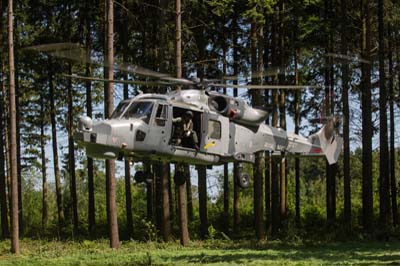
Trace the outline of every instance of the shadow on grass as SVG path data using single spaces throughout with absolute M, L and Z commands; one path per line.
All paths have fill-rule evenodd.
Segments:
M 311 261 L 317 261 L 323 264 L 330 265 L 354 264 L 359 265 L 400 265 L 400 243 L 375 243 L 371 244 L 349 243 L 343 244 L 331 244 L 323 246 L 315 246 L 311 247 L 305 246 L 289 247 L 281 245 L 270 247 L 264 249 L 258 248 L 259 249 L 238 248 L 236 245 L 234 249 L 225 248 L 223 249 L 210 249 L 210 252 L 205 251 L 198 254 L 184 254 L 174 256 L 173 260 L 177 262 L 187 262 L 193 264 L 228 263 L 246 264 L 250 262 L 275 261 L 279 262 L 283 260 L 297 263 Z M 162 259 L 167 259 L 167 256 L 161 256 Z

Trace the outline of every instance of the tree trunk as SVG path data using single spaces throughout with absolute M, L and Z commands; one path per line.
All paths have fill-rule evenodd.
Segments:
M 153 164 L 153 169 L 155 177 L 155 193 L 154 197 L 155 203 L 155 213 L 156 211 L 155 219 L 155 223 L 158 230 L 162 233 L 163 233 L 163 203 L 164 193 L 168 194 L 168 190 L 164 192 L 163 187 L 163 178 L 165 174 L 163 171 L 164 168 L 162 164 L 156 163 Z M 168 202 L 168 197 L 167 200 Z
M 1 75 L 0 82 L 1 95 L 0 102 L 0 200 L 1 222 L 1 238 L 4 239 L 9 237 L 8 211 L 7 200 L 7 187 L 5 167 L 6 155 L 5 157 L 7 146 L 6 148 L 4 140 L 6 137 L 6 125 L 5 121 L 7 120 L 5 101 L 6 103 L 6 88 L 3 79 L 5 72 L 3 59 L 0 59 L 0 71 Z M 5 8 L 5 2 L 0 0 L 0 11 L 2 15 Z M 3 21 L 1 18 L 0 23 L 0 32 L 3 32 Z M 4 35 L 0 34 L 0 44 L 3 44 L 3 36 Z
M 326 213 L 327 221 L 329 225 L 333 224 L 335 222 L 336 214 L 336 165 L 330 165 L 326 161 Z M 334 72 L 333 74 L 333 62 L 332 58 L 328 57 L 326 58 L 325 77 L 325 93 L 326 105 L 325 116 L 333 116 L 334 105 L 333 100 Z M 326 43 L 325 49 L 326 53 L 333 53 L 333 33 L 332 24 L 333 19 L 332 15 L 333 9 L 332 0 L 325 0 L 325 12 L 324 16 L 326 27 L 328 30 L 328 38 L 326 38 Z
M 395 156 L 396 147 L 395 146 L 395 134 L 394 99 L 395 98 L 394 91 L 394 82 L 393 59 L 393 36 L 391 26 L 388 30 L 389 42 L 388 52 L 389 64 L 389 90 L 390 98 L 389 102 L 390 106 L 390 178 L 391 200 L 393 226 L 396 226 L 398 223 L 398 217 L 397 196 L 397 184 L 395 172 L 396 165 Z
M 125 182 L 125 196 L 126 222 L 128 236 L 130 239 L 133 235 L 133 223 L 132 204 L 131 181 L 131 173 L 130 164 L 129 160 L 125 159 L 124 167 L 125 171 L 124 170 Z M 122 17 L 123 23 L 122 30 L 122 34 L 121 39 L 122 37 L 123 62 L 126 63 L 128 62 L 128 24 L 129 26 L 128 19 L 128 15 L 127 10 L 123 9 L 122 12 Z M 128 84 L 124 82 L 123 89 L 123 93 L 124 99 L 128 99 L 129 95 Z M 148 195 L 150 194 L 150 202 L 152 205 L 152 183 L 147 185 L 147 191 Z M 128 80 L 128 73 L 123 71 L 123 80 Z M 127 0 L 122 1 L 122 6 L 127 7 Z M 150 168 L 152 166 L 149 164 Z M 150 189 L 148 188 L 150 184 Z M 152 216 L 151 214 L 150 220 Z M 149 196 L 146 197 L 149 198 Z
M 117 217 L 116 194 L 115 166 L 115 160 L 106 160 L 106 169 L 107 195 L 109 209 L 108 218 L 109 225 L 110 243 L 110 248 L 119 248 L 119 241 L 118 224 Z M 107 46 L 106 53 L 108 66 L 112 66 L 114 63 L 114 51 L 113 47 L 114 23 L 114 6 L 113 8 L 114 0 L 107 0 Z M 105 85 L 105 117 L 108 118 L 111 116 L 113 110 L 114 94 L 113 82 L 108 81 Z M 108 67 L 105 71 L 107 75 L 107 79 L 112 80 L 114 79 L 113 67 Z
M 186 194 L 187 192 L 185 187 L 186 183 L 185 184 L 178 186 L 178 195 L 179 215 L 180 223 L 179 221 L 180 229 L 180 235 L 181 245 L 186 246 L 189 244 L 189 237 L 187 215 L 187 201 Z M 182 40 L 181 39 L 181 0 L 176 0 L 176 78 L 182 78 L 182 63 L 181 44 Z M 176 90 L 180 90 L 179 86 Z M 186 177 L 189 178 L 191 177 Z
M 275 158 L 271 158 L 271 221 L 271 232 L 273 236 L 276 236 L 279 230 L 281 217 L 280 216 L 280 194 L 279 171 L 278 173 L 279 165 L 279 161 Z M 278 47 L 278 42 L 277 25 L 278 23 L 275 18 L 272 22 L 271 33 L 271 57 L 272 65 L 276 67 L 279 66 L 278 55 L 277 57 Z M 272 127 L 278 127 L 278 116 L 279 96 L 277 91 L 273 89 L 272 94 L 272 104 L 273 106 L 272 119 L 271 123 Z M 275 85 L 278 79 L 275 77 L 273 81 Z
M 154 175 L 154 171 L 152 171 L 152 165 L 148 162 L 147 161 L 144 165 L 146 174 L 147 172 L 146 189 L 146 194 L 147 220 L 149 221 L 153 221 L 153 195 Z M 131 219 L 130 220 L 128 224 L 132 227 L 128 230 L 132 231 L 131 233 L 133 233 L 133 228 L 132 211 L 130 209 L 129 214 L 130 212 L 130 218 L 127 215 L 127 219 Z M 131 209 L 132 207 L 131 199 L 130 197 L 130 202 L 127 201 L 126 207 L 128 210 L 128 204 Z M 129 182 L 129 193 L 129 194 L 131 198 L 130 184 L 130 180 Z M 128 182 L 126 182 L 126 186 L 127 184 Z
M 343 138 L 344 142 L 343 147 L 343 164 L 344 186 L 344 223 L 347 229 L 351 229 L 351 188 L 350 165 L 350 129 L 349 124 L 350 120 L 349 101 L 348 90 L 349 92 L 349 66 L 347 62 L 343 62 L 342 65 L 342 94 L 343 116 Z M 348 25 L 347 12 L 347 0 L 341 0 L 342 21 L 341 30 L 341 54 L 347 54 L 348 50 L 348 36 L 347 29 Z
M 172 200 L 170 196 L 171 189 L 170 178 L 170 168 L 169 163 L 162 163 L 162 174 L 161 178 L 162 190 L 162 230 L 163 238 L 165 242 L 171 241 L 172 237 L 171 226 L 171 219 L 170 215 L 171 211 L 170 207 L 171 207 L 170 201 Z
M 187 213 L 187 209 L 186 186 L 185 188 L 186 183 L 186 181 L 184 184 L 177 186 L 178 192 L 178 209 L 179 219 L 180 237 L 180 241 L 181 245 L 185 246 L 189 245 L 189 239 L 188 224 Z M 182 165 L 177 164 L 176 167 L 176 171 L 182 171 L 184 174 L 184 166 Z M 185 180 L 189 177 L 185 176 Z
M 3 103 L 4 94 L 2 94 L 0 105 L 0 201 L 1 221 L 1 225 L 2 231 L 1 235 L 2 239 L 9 237 L 8 211 L 7 200 L 7 189 L 5 167 L 5 147 L 3 139 L 4 135 L 3 126 L 3 119 L 7 119 L 2 115 L 4 114 Z M 2 79 L 0 79 L 0 85 L 3 93 L 5 91 L 5 87 L 3 83 Z M 1 68 L 2 70 L 2 65 Z
M 225 163 L 224 166 L 224 171 L 223 190 L 223 211 L 224 231 L 226 233 L 228 233 L 229 229 L 229 203 L 230 199 L 229 194 L 229 180 L 228 163 Z
M 296 226 L 300 228 L 300 215 L 301 217 L 300 208 L 300 158 L 296 157 L 295 160 L 295 218 Z M 300 104 L 301 98 L 300 91 L 296 91 L 295 94 L 294 102 L 295 116 L 294 120 L 295 126 L 295 134 L 299 135 L 300 131 Z M 294 58 L 295 62 L 294 61 L 295 67 L 295 85 L 299 84 L 298 66 L 298 62 L 297 60 L 298 56 L 298 52 L 296 49 Z
M 279 172 L 278 173 L 279 166 L 278 159 L 272 157 L 271 162 L 271 210 L 272 214 L 271 225 L 271 232 L 273 236 L 276 236 L 279 230 L 281 217 L 280 216 L 280 198 Z M 273 98 L 273 103 L 274 109 L 272 117 L 272 126 L 277 128 L 278 120 L 278 114 L 277 110 L 278 102 L 278 93 L 275 91 L 272 92 Z
M 89 235 L 93 238 L 95 235 L 95 224 L 96 226 L 95 217 L 95 208 L 94 185 L 94 178 L 93 163 L 93 159 L 87 156 L 87 164 L 88 186 L 88 227 Z M 91 15 L 91 10 L 90 1 L 86 1 L 85 11 L 86 15 L 85 17 L 86 31 L 86 46 L 88 51 L 87 56 L 87 60 L 90 59 L 90 50 L 92 46 L 92 38 L 91 34 L 92 28 L 90 19 Z M 92 90 L 91 81 L 87 80 L 85 83 L 86 91 L 86 112 L 87 116 L 92 118 Z M 90 64 L 86 64 L 85 69 L 85 74 L 88 78 L 92 76 L 92 70 Z
M 185 174 L 188 178 L 187 179 L 186 187 L 187 191 L 187 197 L 188 213 L 188 217 L 189 221 L 193 221 L 194 217 L 193 211 L 192 192 L 191 176 L 190 169 L 189 165 L 185 165 Z
M 199 205 L 200 227 L 200 235 L 201 239 L 205 239 L 207 237 L 208 233 L 208 228 L 207 207 L 207 179 L 206 166 L 200 165 L 197 166 L 198 172 L 198 183 Z
M 74 234 L 77 235 L 79 231 L 78 208 L 77 197 L 76 186 L 75 163 L 75 154 L 73 134 L 74 129 L 73 126 L 74 120 L 73 122 L 74 117 L 73 110 L 73 95 L 71 79 L 68 79 L 67 89 L 68 107 L 68 149 L 69 155 L 68 159 L 69 163 L 70 187 L 71 199 L 72 203 L 73 219 L 73 226 Z M 68 74 L 71 75 L 72 73 L 71 66 L 69 63 L 68 70 Z
M 59 166 L 58 152 L 57 131 L 56 121 L 55 98 L 55 91 L 53 77 L 52 68 L 52 64 L 50 60 L 49 65 L 49 74 L 50 106 L 50 115 L 52 131 L 52 138 L 53 160 L 54 174 L 55 178 L 56 190 L 57 208 L 58 214 L 58 235 L 62 235 L 65 222 L 63 204 L 62 193 L 61 180 Z
M 23 227 L 23 219 L 22 196 L 22 182 L 21 159 L 21 150 L 20 127 L 20 111 L 19 96 L 20 92 L 19 88 L 19 81 L 18 57 L 14 58 L 14 66 L 15 72 L 14 76 L 15 82 L 14 80 L 15 86 L 15 96 L 16 118 L 16 143 L 17 155 L 16 159 L 17 165 L 17 172 L 18 194 L 18 209 L 19 229 L 20 235 L 23 235 L 24 228 Z M 18 42 L 19 38 L 18 39 L 19 34 L 17 30 L 18 30 L 18 19 L 17 21 L 18 16 L 14 16 L 14 30 L 13 35 L 16 36 L 14 46 L 18 47 L 19 46 Z
M 263 196 L 263 183 L 265 167 L 265 161 L 264 152 L 259 152 L 255 154 L 255 161 L 253 174 L 254 178 L 254 205 L 255 233 L 258 240 L 261 240 L 265 238 L 265 226 L 263 220 L 263 205 L 264 201 Z M 251 25 L 251 69 L 253 74 L 258 72 L 263 73 L 263 67 L 262 58 L 263 49 L 259 49 L 257 54 L 258 45 L 258 41 L 263 42 L 263 36 L 262 27 L 258 27 L 257 22 L 253 21 Z M 260 90 L 252 92 L 252 100 L 253 106 L 263 106 L 264 104 L 262 100 L 263 98 Z M 262 83 L 262 76 L 261 79 L 253 78 L 252 83 L 257 85 L 258 81 Z
M 379 48 L 379 93 L 379 111 L 380 152 L 380 170 L 379 174 L 380 216 L 380 222 L 382 226 L 387 226 L 388 224 L 390 213 L 389 188 L 389 164 L 388 157 L 389 157 L 388 146 L 387 113 L 387 91 L 385 85 L 385 64 L 384 60 L 385 55 L 384 38 L 383 4 L 383 0 L 378 0 L 378 30 L 379 36 L 378 40 Z
M 233 187 L 234 191 L 233 200 L 233 230 L 236 234 L 239 232 L 241 220 L 240 213 L 240 207 L 241 189 L 237 182 L 239 173 L 238 168 L 238 163 L 235 162 L 233 166 L 233 179 L 234 183 Z M 234 43 L 233 48 L 233 57 L 234 61 L 233 65 L 234 75 L 236 77 L 239 75 L 239 67 L 238 63 L 239 59 L 239 55 L 237 47 L 238 47 L 238 38 L 237 34 L 238 26 L 237 17 L 234 17 L 232 22 L 233 34 L 233 38 L 232 42 Z M 236 97 L 238 96 L 238 90 L 234 88 L 233 92 L 233 96 Z M 236 85 L 238 84 L 237 80 L 235 79 L 233 83 Z
M 361 71 L 362 74 L 361 83 L 362 92 L 361 90 L 362 126 L 362 174 L 363 178 L 362 183 L 362 197 L 363 221 L 364 231 L 371 232 L 373 228 L 373 192 L 372 169 L 372 139 L 373 135 L 372 130 L 373 127 L 372 122 L 371 88 L 371 64 L 361 64 Z M 362 10 L 361 14 L 364 14 L 362 21 L 362 58 L 366 60 L 370 60 L 371 42 L 371 27 L 370 14 L 369 1 L 363 0 L 362 3 Z
M 42 228 L 44 231 L 47 227 L 48 217 L 48 188 L 47 177 L 46 168 L 47 170 L 46 163 L 46 159 L 45 148 L 46 144 L 45 135 L 45 120 L 46 118 L 44 98 L 43 92 L 41 92 L 40 95 L 40 111 L 42 119 L 40 119 L 40 141 L 41 153 L 41 157 L 42 185 Z
M 9 59 L 9 97 L 10 119 L 10 133 L 11 139 L 10 143 L 11 163 L 11 252 L 18 255 L 20 254 L 19 239 L 19 231 L 18 202 L 18 189 L 17 148 L 16 124 L 17 120 L 16 115 L 16 107 L 15 84 L 14 52 L 13 39 L 13 0 L 8 0 L 8 37 Z
M 271 231 L 271 155 L 269 150 L 265 154 L 265 210 L 266 216 L 265 214 L 266 220 L 266 231 L 267 233 Z
M 133 224 L 132 203 L 131 182 L 130 165 L 130 161 L 127 159 L 125 159 L 124 164 L 124 168 L 125 188 L 125 202 L 126 218 L 126 222 L 127 232 L 129 239 L 133 236 Z
M 288 217 L 288 206 L 287 183 L 287 163 L 284 152 L 282 153 L 281 165 L 280 170 L 280 199 L 281 225 Z M 279 64 L 281 69 L 284 69 L 286 67 L 285 63 L 286 59 L 285 34 L 282 14 L 284 14 L 285 10 L 285 1 L 281 1 L 280 4 L 279 21 L 281 21 L 279 28 Z M 280 128 L 286 130 L 286 90 L 280 90 L 279 99 L 279 120 Z M 280 84 L 285 84 L 285 74 L 281 74 L 277 76 Z

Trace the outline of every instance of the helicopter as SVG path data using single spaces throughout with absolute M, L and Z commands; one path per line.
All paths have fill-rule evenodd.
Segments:
M 232 162 L 239 163 L 238 185 L 245 189 L 249 184 L 249 174 L 243 171 L 242 163 L 255 163 L 255 153 L 267 151 L 274 155 L 290 153 L 300 156 L 325 156 L 329 164 L 337 163 L 344 141 L 338 133 L 340 117 L 327 117 L 323 119 L 324 125 L 320 130 L 307 138 L 293 133 L 288 133 L 283 129 L 273 127 L 264 123 L 268 115 L 268 109 L 249 106 L 244 99 L 227 95 L 210 90 L 211 87 L 245 87 L 249 89 L 294 89 L 306 86 L 258 85 L 235 85 L 217 84 L 212 81 L 204 81 L 174 78 L 168 75 L 145 69 L 140 67 L 124 64 L 113 67 L 126 71 L 155 78 L 163 82 L 172 82 L 180 86 L 189 86 L 184 90 L 173 90 L 165 94 L 149 93 L 141 93 L 130 99 L 121 100 L 109 119 L 94 121 L 89 116 L 81 116 L 74 134 L 75 142 L 85 149 L 88 157 L 106 159 L 130 159 L 134 161 L 150 161 L 212 166 Z M 58 46 L 57 55 L 66 58 L 85 58 L 86 52 L 81 56 L 71 55 L 71 45 Z M 146 173 L 138 170 L 134 177 L 136 181 L 146 181 Z M 191 122 L 191 128 L 181 131 L 177 121 Z M 65 75 L 70 78 L 103 81 L 107 80 L 85 77 Z M 183 174 L 175 173 L 175 183 L 184 183 Z M 55 47 L 43 46 L 34 49 L 49 51 Z
M 173 91 L 165 95 L 161 94 L 142 93 L 131 99 L 121 101 L 109 119 L 93 122 L 90 117 L 85 116 L 79 117 L 79 124 L 75 134 L 75 141 L 86 150 L 87 155 L 94 158 L 113 159 L 131 158 L 135 161 L 153 161 L 176 162 L 197 165 L 217 165 L 230 162 L 247 163 L 255 163 L 255 153 L 263 151 L 291 153 L 303 156 L 312 155 L 325 155 L 330 165 L 337 162 L 344 141 L 337 133 L 340 121 L 335 117 L 327 119 L 325 125 L 316 133 L 307 138 L 268 125 L 264 123 L 268 115 L 267 110 L 251 107 L 242 99 L 203 90 L 190 89 L 186 90 Z M 177 136 L 175 133 L 177 129 L 174 120 L 188 115 L 193 124 L 193 132 L 187 132 L 187 136 Z M 243 188 L 248 186 L 248 174 L 241 172 L 239 176 L 238 184 Z M 198 146 L 189 135 L 195 133 L 198 137 Z

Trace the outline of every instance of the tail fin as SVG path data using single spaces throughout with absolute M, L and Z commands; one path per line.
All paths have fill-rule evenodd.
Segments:
M 327 119 L 326 123 L 316 134 L 312 136 L 312 140 L 314 145 L 319 145 L 322 151 L 325 155 L 327 159 L 329 164 L 335 164 L 338 160 L 343 144 L 343 140 L 337 133 L 337 129 L 340 124 L 340 119 L 337 117 L 332 117 Z

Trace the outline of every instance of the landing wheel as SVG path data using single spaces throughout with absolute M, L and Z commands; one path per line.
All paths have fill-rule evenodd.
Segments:
M 177 186 L 181 186 L 181 185 L 185 184 L 186 180 L 185 173 L 182 171 L 176 171 L 174 177 L 174 181 Z
M 146 181 L 146 175 L 144 171 L 139 171 L 141 170 L 137 171 L 136 172 L 134 176 L 134 179 L 136 183 L 141 183 Z
M 247 173 L 243 172 L 239 173 L 239 174 L 237 178 L 237 184 L 238 184 L 240 188 L 245 189 L 249 187 L 250 183 L 250 177 Z

